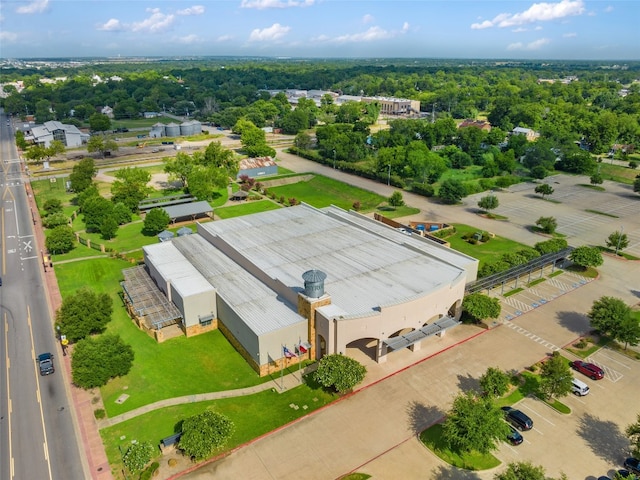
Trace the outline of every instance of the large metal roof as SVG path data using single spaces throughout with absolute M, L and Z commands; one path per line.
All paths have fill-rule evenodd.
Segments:
M 207 214 L 214 211 L 208 202 L 204 201 L 197 201 L 184 204 L 166 206 L 162 207 L 172 220 L 185 217 Z
M 302 287 L 302 274 L 312 268 L 326 272 L 325 290 L 332 298 L 332 303 L 346 312 L 345 317 L 371 314 L 383 306 L 397 304 L 429 294 L 456 281 L 465 274 L 464 269 L 440 258 L 449 254 L 441 249 L 430 251 L 424 242 L 414 241 L 406 235 L 384 226 L 372 225 L 336 207 L 319 210 L 304 204 L 298 206 L 203 224 L 198 227 L 218 236 L 270 277 L 281 281 L 292 289 Z

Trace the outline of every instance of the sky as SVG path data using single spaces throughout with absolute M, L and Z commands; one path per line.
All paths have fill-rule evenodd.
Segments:
M 246 56 L 332 58 L 432 58 L 564 60 L 640 60 L 640 0 L 591 1 L 583 0 L 542 1 L 454 0 L 55 0 L 0 0 L 0 58 L 122 57 L 139 56 Z

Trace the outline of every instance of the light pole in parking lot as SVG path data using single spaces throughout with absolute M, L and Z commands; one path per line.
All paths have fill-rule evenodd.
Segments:
M 623 234 L 623 230 L 624 228 L 625 227 L 621 226 L 621 230 L 619 234 L 617 243 L 615 253 L 617 256 Z

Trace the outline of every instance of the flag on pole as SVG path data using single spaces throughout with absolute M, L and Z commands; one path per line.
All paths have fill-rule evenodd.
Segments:
M 286 346 L 283 346 L 283 352 L 285 357 L 288 358 L 294 358 L 297 356 L 289 350 L 288 350 Z

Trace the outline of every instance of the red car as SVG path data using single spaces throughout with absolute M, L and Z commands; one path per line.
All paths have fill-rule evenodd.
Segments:
M 591 363 L 587 363 L 582 361 L 576 360 L 571 363 L 571 368 L 589 377 L 593 380 L 603 379 L 604 375 L 604 371 L 599 367 Z

